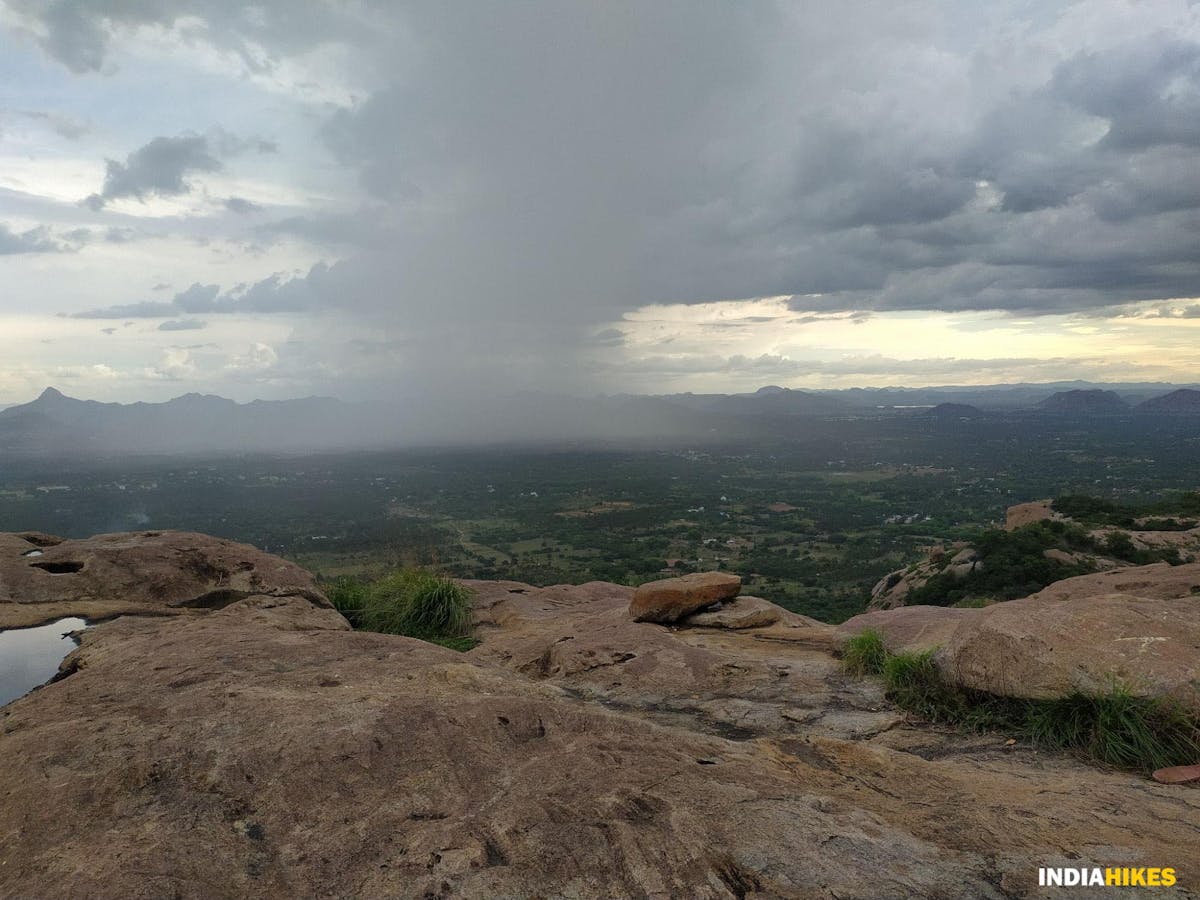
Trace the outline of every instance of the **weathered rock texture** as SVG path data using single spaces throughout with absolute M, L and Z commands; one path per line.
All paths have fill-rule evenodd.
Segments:
M 105 534 L 82 540 L 66 540 L 38 533 L 0 534 L 0 628 L 31 626 L 70 614 L 96 619 L 122 614 L 173 615 L 199 609 L 213 609 L 256 593 L 299 594 L 311 597 L 317 604 L 328 605 L 309 573 L 297 566 L 247 545 L 195 533 L 168 531 L 125 534 Z
M 463 655 L 405 638 L 351 632 L 339 615 L 306 593 L 251 594 L 218 609 L 174 617 L 127 616 L 89 628 L 59 679 L 0 710 L 0 896 L 127 898 L 457 897 L 730 898 L 1054 897 L 1036 886 L 1038 865 L 1176 865 L 1185 897 L 1199 878 L 1200 793 L 1006 744 L 1002 736 L 968 737 L 914 726 L 884 703 L 877 684 L 844 676 L 832 653 L 837 631 L 797 616 L 757 629 L 671 628 L 629 619 L 630 589 L 606 583 L 541 589 L 510 582 L 476 582 L 479 647 Z
M 1200 714 L 1200 619 L 1195 598 L 1164 600 L 1118 594 L 1047 601 L 1028 598 L 977 610 L 967 625 L 958 628 L 938 653 L 939 666 L 959 685 L 1001 695 L 1047 699 L 1078 691 L 1090 694 L 1105 694 L 1116 682 L 1139 696 L 1169 696 L 1180 700 Z
M 1102 694 L 1118 682 L 1137 696 L 1174 697 L 1200 713 L 1200 564 L 1173 566 L 1162 563 L 1064 579 L 1029 597 L 975 609 L 917 606 L 871 612 L 855 617 L 837 628 L 840 634 L 850 636 L 868 628 L 878 631 L 891 652 L 937 650 L 935 660 L 945 675 L 959 685 L 1004 696 L 1049 698 L 1077 691 Z
M 741 580 L 740 576 L 717 572 L 706 572 L 685 575 L 644 584 L 635 591 L 628 611 L 635 621 L 668 623 L 677 621 L 689 614 L 720 601 L 736 598 L 740 590 Z
M 740 596 L 711 609 L 691 614 L 681 622 L 685 625 L 695 627 L 724 628 L 737 630 L 764 627 L 778 622 L 787 613 L 778 606 L 758 597 L 748 596 Z

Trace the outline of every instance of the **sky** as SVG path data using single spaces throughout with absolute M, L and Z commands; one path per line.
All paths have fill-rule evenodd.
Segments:
M 396 395 L 434 400 L 475 392 L 645 393 L 749 391 L 767 383 L 799 388 L 1060 381 L 1200 381 L 1200 4 L 1185 1 L 749 2 L 270 0 L 248 6 L 217 0 L 0 0 L 0 405 L 26 401 L 51 384 L 76 397 L 158 401 L 193 390 L 246 400 L 323 394 L 357 400 Z

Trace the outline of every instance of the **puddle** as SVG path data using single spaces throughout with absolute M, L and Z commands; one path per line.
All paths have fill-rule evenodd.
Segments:
M 38 557 L 43 555 L 43 551 L 39 549 L 33 549 L 20 554 L 24 557 Z
M 0 707 L 26 694 L 32 689 L 49 681 L 57 672 L 60 663 L 78 644 L 67 634 L 88 626 L 86 620 L 79 617 L 68 617 L 38 627 L 0 631 Z

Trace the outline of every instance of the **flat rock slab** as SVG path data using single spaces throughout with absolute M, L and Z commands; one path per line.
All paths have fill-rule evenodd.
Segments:
M 558 689 L 413 639 L 346 631 L 336 614 L 298 598 L 251 598 L 176 622 L 130 616 L 89 629 L 71 660 L 72 674 L 6 707 L 0 720 L 0 896 L 125 898 L 460 897 L 693 897 L 780 896 L 948 896 L 959 889 L 981 897 L 1000 897 L 986 877 L 984 855 L 968 847 L 952 850 L 827 795 L 842 778 L 787 754 L 655 725 L 581 704 Z M 832 835 L 847 843 L 845 854 L 828 852 L 815 838 Z
M 741 584 L 740 576 L 719 572 L 707 572 L 686 575 L 643 584 L 635 592 L 629 607 L 629 614 L 637 622 L 672 623 L 696 611 L 720 601 L 736 598 L 740 592 Z
M 329 606 L 310 573 L 296 565 L 248 545 L 195 533 L 172 531 L 151 531 L 99 535 L 88 539 L 66 540 L 39 533 L 0 534 L 0 628 L 26 627 L 71 614 L 93 619 L 125 614 L 172 615 L 219 607 L 252 594 L 303 594 L 319 606 Z
M 720 607 L 691 614 L 681 620 L 680 624 L 691 627 L 721 628 L 737 630 L 766 627 L 777 622 L 786 611 L 764 599 L 743 594 L 730 601 L 720 603 Z
M 1132 566 L 1059 580 L 1030 597 L 1045 601 L 1075 599 L 1104 596 L 1118 593 L 1153 599 L 1195 598 L 1200 592 L 1200 563 L 1191 563 L 1175 566 L 1164 562 L 1143 566 Z

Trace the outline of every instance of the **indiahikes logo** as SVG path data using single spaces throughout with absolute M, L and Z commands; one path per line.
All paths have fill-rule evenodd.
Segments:
M 1138 867 L 1039 867 L 1038 886 L 1089 887 L 1170 887 L 1176 885 L 1176 874 L 1174 868 Z

